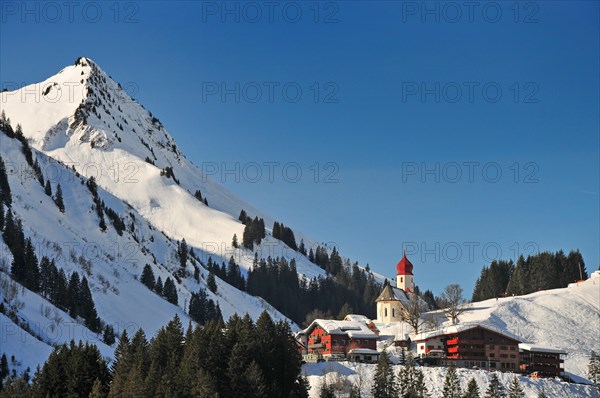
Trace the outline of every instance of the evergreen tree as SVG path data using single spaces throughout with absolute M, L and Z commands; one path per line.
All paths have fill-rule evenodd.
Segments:
M 80 314 L 85 320 L 85 325 L 91 330 L 95 332 L 100 332 L 101 328 L 101 323 L 96 310 L 89 287 L 86 277 L 83 277 L 81 281 L 81 287 L 79 301 L 81 310 Z
M 173 304 L 177 305 L 178 303 L 178 296 L 176 287 L 174 283 L 170 277 L 168 277 L 165 282 L 164 284 L 163 291 L 163 297 L 168 301 Z
M 57 184 L 57 186 L 54 200 L 60 212 L 64 213 L 65 212 L 65 208 L 64 204 L 63 199 L 62 189 L 60 184 Z
M 103 334 L 103 342 L 108 345 L 111 346 L 115 343 L 116 339 L 116 334 L 115 336 L 114 328 L 110 325 L 107 324 L 104 329 Z
M 69 346 L 63 345 L 55 348 L 44 365 L 34 378 L 34 384 L 38 390 L 37 395 L 41 397 L 88 397 L 92 392 L 96 380 L 100 380 L 102 397 L 107 395 L 110 376 L 108 368 L 97 347 L 93 345 L 84 345 L 80 342 L 77 346 L 72 341 Z
M 496 372 L 494 372 L 491 380 L 485 393 L 484 398 L 505 398 L 504 388 L 501 383 Z
M 103 385 L 99 378 L 96 378 L 92 387 L 92 389 L 89 395 L 89 398 L 102 398 L 106 397 Z
M 180 266 L 182 270 L 185 270 L 187 262 L 188 254 L 188 247 L 184 237 L 178 246 L 178 257 L 180 261 Z
M 454 366 L 448 366 L 443 388 L 442 398 L 461 398 L 462 390 L 461 392 L 460 382 L 456 370 Z
M 207 279 L 207 286 L 209 290 L 213 293 L 216 293 L 217 291 L 217 285 L 215 277 L 213 273 L 209 271 L 209 273 Z
M 0 382 L 10 374 L 7 358 L 5 353 L 3 353 L 1 358 L 0 359 Z
M 69 311 L 69 315 L 73 318 L 75 318 L 78 316 L 83 316 L 81 309 L 81 304 L 79 301 L 81 294 L 81 284 L 79 276 L 77 272 L 72 272 L 67 288 L 67 299 Z
M 143 284 L 151 290 L 154 290 L 156 282 L 155 281 L 155 277 L 152 268 L 148 263 L 144 267 L 140 280 Z
M 307 255 L 307 251 L 303 240 L 302 238 L 299 246 L 298 249 L 298 250 L 300 253 L 306 256 Z
M 196 322 L 201 325 L 205 324 L 207 320 L 207 299 L 206 292 L 202 289 L 197 293 L 192 293 L 189 304 L 189 308 L 188 313 L 190 317 Z
M 522 388 L 516 375 L 515 375 L 509 387 L 508 392 L 508 398 L 525 398 L 525 394 Z
M 0 201 L 0 230 L 1 232 L 4 228 L 5 219 L 4 206 L 1 200 Z M 1 191 L 0 194 L 1 196 Z
M 49 180 L 46 180 L 44 188 L 45 194 L 50 197 L 52 196 L 52 188 Z
M 234 233 L 232 241 L 232 247 L 237 248 L 239 247 L 237 236 L 235 233 Z
M 158 295 L 163 296 L 163 291 L 164 289 L 161 277 L 159 276 L 157 279 L 154 289 L 154 290 Z
M 23 282 L 24 286 L 31 290 L 35 292 L 39 291 L 40 278 L 40 274 L 37 257 L 32 243 L 30 238 L 25 239 L 25 246 L 24 250 L 23 257 L 19 259 L 23 272 Z
M 121 335 L 114 353 L 114 358 L 110 370 L 112 378 L 109 397 L 123 396 L 128 376 L 133 366 L 133 356 L 131 353 L 131 344 L 126 331 L 124 330 Z
M 477 382 L 474 377 L 472 377 L 469 382 L 467 386 L 467 388 L 463 396 L 463 398 L 480 398 L 480 393 L 479 388 Z
M 544 389 L 542 387 L 542 389 L 539 393 L 537 397 L 538 398 L 549 398 L 546 394 Z
M 597 355 L 595 351 L 592 350 L 590 356 L 588 367 L 588 376 L 590 381 L 597 386 L 600 387 L 600 356 Z
M 5 163 L 0 155 L 0 204 L 4 203 L 8 207 L 10 207 L 12 202 L 11 192 L 9 183 Z
M 429 394 L 426 385 L 424 381 L 424 375 L 421 369 L 417 369 L 415 372 L 415 378 L 413 386 L 413 394 L 411 398 L 425 398 L 429 397 Z
M 372 389 L 372 394 L 374 398 L 395 398 L 397 395 L 397 388 L 394 374 L 389 361 L 389 357 L 386 351 L 382 351 L 376 367 Z
M 43 297 L 50 299 L 53 288 L 55 283 L 53 279 L 51 262 L 47 256 L 43 256 L 40 262 L 40 292 Z
M 245 210 L 242 209 L 238 218 L 238 220 L 242 222 L 244 224 L 246 224 L 246 221 L 248 217 L 245 211 Z

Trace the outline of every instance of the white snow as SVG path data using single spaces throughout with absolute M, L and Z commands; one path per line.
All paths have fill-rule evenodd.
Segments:
M 334 383 L 339 380 L 358 385 L 365 397 L 371 397 L 372 382 L 377 364 L 364 364 L 348 362 L 323 362 L 321 363 L 311 363 L 303 365 L 303 372 L 308 378 L 311 388 L 309 392 L 311 397 L 315 398 L 319 396 L 319 392 L 323 382 Z M 600 398 L 597 388 L 589 385 L 568 383 L 553 379 L 535 379 L 520 375 L 516 375 L 527 397 L 536 397 L 543 388 L 549 398 Z M 447 370 L 442 367 L 421 367 L 424 374 L 424 381 L 432 397 L 441 397 L 444 380 Z M 482 397 L 493 373 L 481 370 L 456 369 L 463 389 L 473 376 L 478 384 Z M 500 381 L 507 388 L 515 374 L 497 372 Z M 403 366 L 394 364 L 393 369 L 396 376 Z

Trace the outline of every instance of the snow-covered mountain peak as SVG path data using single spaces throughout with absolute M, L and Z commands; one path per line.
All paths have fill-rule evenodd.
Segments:
M 33 147 L 71 167 L 85 177 L 94 176 L 98 185 L 136 209 L 147 220 L 171 239 L 178 240 L 185 238 L 188 244 L 207 256 L 227 260 L 233 255 L 243 268 L 251 267 L 254 254 L 231 245 L 233 235 L 243 236 L 244 226 L 237 218 L 243 208 L 249 216 L 263 218 L 267 226 L 273 225 L 274 219 L 238 198 L 185 158 L 159 119 L 132 98 L 120 84 L 116 82 L 93 61 L 82 56 L 76 62 L 43 82 L 29 85 L 18 90 L 2 93 L 0 105 L 14 128 L 20 123 L 24 135 Z M 296 258 L 299 273 L 311 278 L 324 274 L 323 270 L 279 241 L 267 237 L 268 247 L 258 249 L 260 257 L 275 257 Z M 314 241 L 296 231 L 296 240 L 303 238 L 307 247 L 317 245 Z M 197 200 L 200 192 L 203 201 Z

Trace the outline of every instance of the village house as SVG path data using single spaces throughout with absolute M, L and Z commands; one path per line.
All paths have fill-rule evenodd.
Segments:
M 317 362 L 323 360 L 343 360 L 347 359 L 360 362 L 376 362 L 380 356 L 377 347 L 378 335 L 367 326 L 364 322 L 343 320 L 343 321 L 334 320 L 316 319 L 311 323 L 309 327 L 299 332 L 297 336 L 301 343 L 306 347 L 306 351 L 303 357 L 306 362 Z
M 542 377 L 560 377 L 564 371 L 563 365 L 564 361 L 563 356 L 567 355 L 566 351 L 558 349 L 525 343 L 519 344 L 520 360 L 520 370 L 528 374 L 537 372 Z
M 469 368 L 475 367 L 479 368 L 504 371 L 518 371 L 520 362 L 519 349 L 519 340 L 478 324 L 452 325 L 440 330 L 418 334 L 414 340 L 417 346 L 417 355 L 423 359 L 431 356 L 443 358 L 439 363 L 443 365 L 451 365 Z

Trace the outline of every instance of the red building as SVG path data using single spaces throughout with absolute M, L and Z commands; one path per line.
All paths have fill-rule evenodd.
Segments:
M 343 360 L 348 359 L 363 362 L 376 362 L 379 356 L 376 345 L 379 336 L 364 323 L 356 321 L 345 321 L 317 319 L 311 323 L 309 327 L 298 333 L 298 338 L 307 348 L 304 357 L 305 361 L 310 362 L 314 362 L 322 360 Z

